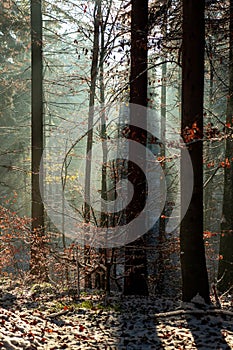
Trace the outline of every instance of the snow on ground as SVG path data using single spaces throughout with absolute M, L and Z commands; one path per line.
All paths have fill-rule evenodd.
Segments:
M 230 295 L 223 305 L 223 311 L 215 312 L 213 308 L 197 307 L 192 304 L 181 304 L 179 300 L 173 300 L 168 298 L 116 297 L 109 298 L 110 307 L 104 307 L 99 295 L 82 296 L 80 300 L 75 302 L 66 296 L 50 291 L 42 294 L 33 292 L 26 288 L 17 287 L 12 290 L 3 290 L 0 301 L 0 349 L 54 350 L 63 349 L 98 349 L 141 350 L 200 349 L 204 350 L 213 349 L 220 350 L 233 349 L 233 320 L 232 303 Z M 169 312 L 176 310 L 176 313 Z

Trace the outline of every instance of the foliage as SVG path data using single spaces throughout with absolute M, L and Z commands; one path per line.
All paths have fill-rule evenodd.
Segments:
M 0 267 L 0 272 L 4 274 L 8 274 L 13 272 L 20 275 L 28 264 L 28 253 L 30 233 L 30 219 L 23 217 L 19 217 L 16 213 L 9 210 L 2 206 L 0 206 Z

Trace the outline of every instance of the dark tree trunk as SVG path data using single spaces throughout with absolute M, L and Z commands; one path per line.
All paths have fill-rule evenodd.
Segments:
M 44 141 L 43 136 L 43 104 L 42 81 L 42 71 L 43 67 L 42 62 L 42 23 L 41 0 L 31 0 L 31 63 L 32 67 L 31 80 L 31 87 L 32 91 L 31 100 L 31 117 L 32 115 L 31 124 L 31 166 L 32 170 L 31 197 L 32 202 L 31 206 L 32 226 L 32 231 L 35 235 L 43 236 L 44 232 L 44 208 L 40 192 L 39 181 L 39 175 L 40 163 L 43 151 L 43 145 Z M 40 249 L 43 253 L 43 246 L 38 245 L 39 241 L 37 239 L 33 241 L 31 248 L 31 268 L 32 272 L 38 274 L 39 270 L 39 261 L 40 259 L 38 249 Z
M 230 164 L 224 168 L 224 185 L 223 208 L 221 228 L 220 249 L 219 253 L 220 257 L 219 263 L 218 276 L 219 281 L 218 285 L 218 289 L 222 292 L 226 291 L 233 286 L 233 171 L 232 152 L 233 142 L 232 138 L 229 133 L 226 141 L 226 145 L 225 158 L 229 160 Z M 233 126 L 232 120 L 233 112 L 233 1 L 231 0 L 230 3 L 230 23 L 229 27 L 230 31 L 229 64 L 229 90 L 227 108 L 227 112 L 226 123 L 227 127 Z
M 148 78 L 147 69 L 147 59 L 148 53 L 147 44 L 148 38 L 147 40 L 148 32 L 147 28 L 148 16 L 148 0 L 132 0 L 131 21 L 131 61 L 130 84 L 130 103 L 138 104 L 143 106 L 147 106 L 147 82 Z
M 31 78 L 32 84 L 31 109 L 32 107 L 32 138 L 31 142 L 32 150 L 32 210 L 33 228 L 44 228 L 44 210 L 39 187 L 39 170 L 41 158 L 43 151 L 43 107 L 42 84 L 42 25 L 41 2 L 37 0 L 32 0 L 31 5 L 31 33 L 32 49 L 31 54 L 32 74 Z
M 194 185 L 193 192 L 190 204 L 186 214 L 181 224 L 180 240 L 181 250 L 181 257 L 182 279 L 183 283 L 182 290 L 182 295 L 183 301 L 189 301 L 198 294 L 204 298 L 205 302 L 210 303 L 208 278 L 206 264 L 203 236 L 203 148 L 202 140 L 203 130 L 203 97 L 204 75 L 204 50 L 205 40 L 204 17 L 204 0 L 198 0 L 194 1 L 188 0 L 183 0 L 183 25 L 182 80 L 182 132 L 184 136 L 186 128 L 192 129 L 196 127 L 196 133 L 193 140 L 187 140 L 192 143 L 187 145 L 193 166 L 194 178 Z M 188 182 L 186 170 L 187 166 L 185 163 L 181 153 L 181 200 L 182 210 L 185 210 L 185 196 L 184 185 Z
M 148 0 L 132 0 L 131 23 L 131 64 L 130 87 L 130 103 L 147 107 L 147 56 L 148 52 L 147 48 L 148 24 Z M 128 295 L 133 294 L 144 295 L 148 294 L 147 278 L 146 255 L 144 239 L 140 238 L 128 245 L 125 250 L 125 272 L 126 276 L 124 286 L 124 294 Z M 136 169 L 133 163 L 129 162 L 128 166 L 129 180 L 137 179 L 134 185 L 134 196 L 131 202 L 126 209 L 126 213 L 127 221 L 133 220 L 136 215 L 142 210 L 146 200 L 146 184 L 144 174 Z M 139 140 L 146 147 L 146 140 L 147 136 L 146 131 L 147 124 L 146 113 L 140 115 L 136 115 L 130 112 L 130 135 L 135 135 L 134 140 Z M 144 130 L 138 128 L 133 126 L 135 118 L 143 118 L 144 124 Z M 129 157 L 134 150 L 129 145 Z

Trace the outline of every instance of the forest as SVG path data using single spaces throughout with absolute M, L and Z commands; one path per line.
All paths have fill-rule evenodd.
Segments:
M 0 349 L 72 349 L 156 349 L 233 349 L 233 29 L 233 0 L 15 0 L 0 0 L 0 136 Z

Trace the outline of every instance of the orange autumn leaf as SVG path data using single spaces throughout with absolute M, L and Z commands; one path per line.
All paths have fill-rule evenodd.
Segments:
M 207 166 L 208 168 L 213 167 L 215 166 L 215 162 L 213 161 L 207 164 Z
M 197 125 L 197 122 L 194 122 L 191 128 L 188 126 L 185 127 L 183 131 L 183 137 L 186 143 L 189 142 L 193 141 L 195 139 L 200 139 L 202 138 L 202 134 L 200 130 Z
M 163 162 L 165 160 L 165 156 L 160 156 L 157 158 L 158 162 Z
M 211 238 L 212 237 L 212 233 L 209 231 L 204 231 L 204 237 L 207 238 Z
M 227 167 L 225 168 L 230 168 L 231 166 L 229 159 L 230 158 L 226 158 L 226 160 L 219 163 L 221 164 L 219 166 L 224 168 Z
M 225 163 L 227 168 L 230 168 L 230 163 L 228 158 L 227 157 Z
M 49 328 L 45 329 L 46 332 L 51 333 L 54 331 L 51 329 L 47 329 Z
M 225 167 L 225 162 L 222 161 L 220 164 L 221 167 Z

